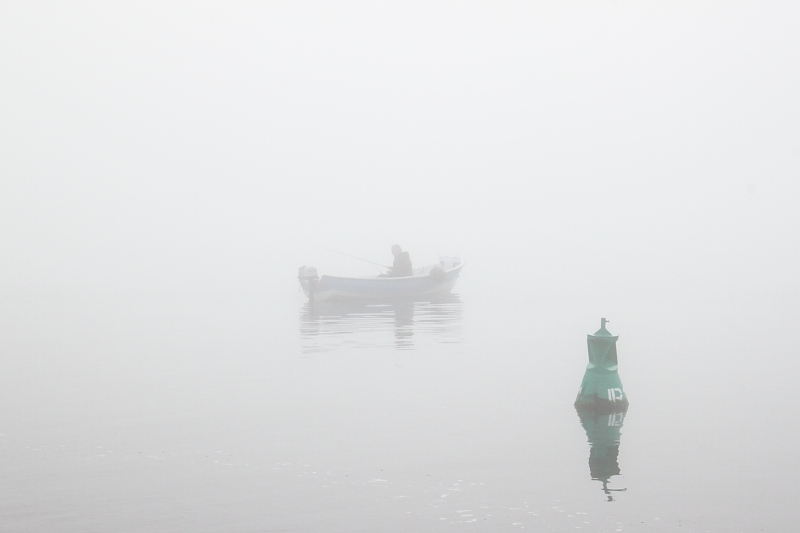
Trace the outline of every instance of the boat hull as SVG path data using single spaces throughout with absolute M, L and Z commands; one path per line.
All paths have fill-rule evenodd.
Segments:
M 313 301 L 361 300 L 383 300 L 406 299 L 449 293 L 454 286 L 465 263 L 461 262 L 452 268 L 445 270 L 443 276 L 435 277 L 430 275 L 430 267 L 423 268 L 421 274 L 407 277 L 374 277 L 354 278 L 323 275 L 313 286 Z M 304 279 L 299 279 L 305 295 L 309 296 L 310 281 Z

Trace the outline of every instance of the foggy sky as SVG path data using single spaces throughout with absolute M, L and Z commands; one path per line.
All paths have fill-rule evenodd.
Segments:
M 367 265 L 343 262 L 301 242 L 311 242 L 389 263 L 389 245 L 400 242 L 420 264 L 442 253 L 460 253 L 469 263 L 464 273 L 483 285 L 500 271 L 563 287 L 736 286 L 798 291 L 800 170 L 799 6 L 788 2 L 672 2 L 666 5 L 616 1 L 544 3 L 430 3 L 348 2 L 324 3 L 2 3 L 0 17 L 0 290 L 266 289 L 295 283 L 296 267 L 312 263 L 323 269 L 371 273 Z

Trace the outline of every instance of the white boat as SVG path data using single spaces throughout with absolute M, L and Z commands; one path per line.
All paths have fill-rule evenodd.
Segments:
M 463 259 L 452 257 L 442 257 L 438 264 L 414 268 L 412 276 L 400 277 L 374 276 L 366 277 L 344 277 L 324 275 L 318 278 L 316 267 L 304 266 L 299 269 L 298 278 L 304 292 L 310 301 L 347 300 L 379 300 L 410 299 L 448 293 L 452 290 L 464 265 Z

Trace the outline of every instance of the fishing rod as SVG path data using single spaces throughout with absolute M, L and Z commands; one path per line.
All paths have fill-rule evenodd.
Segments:
M 305 244 L 316 247 L 335 253 L 366 262 L 374 266 L 377 266 L 388 269 L 392 268 L 392 267 L 382 264 L 357 256 L 336 250 L 323 246 L 303 241 L 300 241 Z

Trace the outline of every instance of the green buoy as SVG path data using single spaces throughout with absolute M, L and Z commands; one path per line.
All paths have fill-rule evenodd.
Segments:
M 575 407 L 579 410 L 590 410 L 610 413 L 615 412 L 624 412 L 628 406 L 628 399 L 623 389 L 618 372 L 618 363 L 616 345 L 619 336 L 613 336 L 605 327 L 608 320 L 602 317 L 600 329 L 592 335 L 587 335 L 589 363 L 585 372 L 578 395 L 575 402 Z

